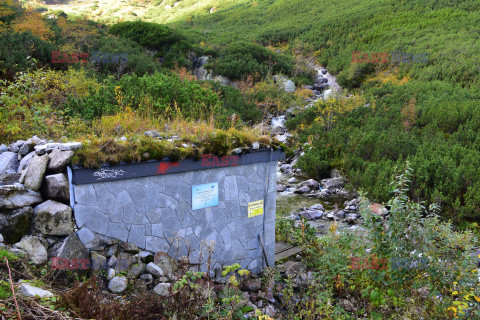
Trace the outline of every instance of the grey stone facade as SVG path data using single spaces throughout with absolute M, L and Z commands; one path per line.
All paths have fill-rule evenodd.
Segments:
M 208 245 L 213 243 L 211 270 L 227 265 L 237 263 L 255 273 L 259 272 L 266 264 L 258 236 L 262 237 L 268 262 L 273 266 L 275 251 L 276 174 L 277 160 L 229 167 L 223 167 L 121 180 L 78 185 L 71 185 L 72 205 L 78 230 L 77 234 L 87 248 L 93 248 L 103 243 L 106 237 L 111 237 L 134 244 L 143 249 L 154 252 L 162 251 L 177 259 L 187 255 L 191 264 L 200 264 L 204 271 L 209 253 Z M 192 186 L 218 182 L 219 192 L 219 205 L 192 211 Z M 247 218 L 247 203 L 264 199 L 264 215 Z

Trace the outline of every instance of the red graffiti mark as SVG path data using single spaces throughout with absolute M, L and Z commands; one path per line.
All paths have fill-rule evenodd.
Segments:
M 210 154 L 205 154 L 203 155 L 202 156 L 202 166 L 210 166 L 215 167 L 219 166 L 221 167 L 234 166 L 238 166 L 239 156 L 223 156 L 220 158 L 217 156 Z
M 89 269 L 90 265 L 90 260 L 88 259 L 77 259 L 75 258 L 70 260 L 58 257 L 51 257 L 52 267 L 52 269 L 66 269 L 70 270 L 79 269 Z
M 164 174 L 173 167 L 179 167 L 179 163 L 177 162 L 173 162 L 165 163 L 163 162 L 157 165 L 156 174 Z

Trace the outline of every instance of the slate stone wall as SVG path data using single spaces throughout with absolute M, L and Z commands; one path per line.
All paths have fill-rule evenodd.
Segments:
M 212 257 L 212 270 L 235 263 L 254 272 L 258 272 L 266 265 L 258 235 L 262 236 L 268 261 L 273 266 L 275 251 L 276 172 L 277 161 L 267 162 L 170 174 L 81 185 L 71 185 L 72 197 L 71 201 L 78 230 L 77 234 L 86 247 L 91 249 L 102 244 L 106 237 L 111 237 L 134 244 L 143 249 L 153 252 L 162 251 L 177 259 L 187 255 L 191 264 L 200 264 L 205 271 L 209 251 L 206 245 L 214 241 Z M 192 211 L 192 186 L 218 182 L 219 190 L 219 205 Z M 247 218 L 247 203 L 264 199 L 264 215 Z

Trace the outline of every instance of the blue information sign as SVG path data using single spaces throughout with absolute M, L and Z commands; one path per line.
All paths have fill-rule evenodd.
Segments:
M 216 206 L 219 204 L 218 195 L 218 183 L 209 183 L 211 184 L 198 185 L 192 187 L 192 210 L 196 210 L 209 207 Z

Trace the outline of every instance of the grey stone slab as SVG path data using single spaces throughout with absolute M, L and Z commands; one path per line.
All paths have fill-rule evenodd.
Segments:
M 86 226 L 93 231 L 94 231 L 103 235 L 107 234 L 108 225 L 109 223 L 109 219 L 108 215 L 105 215 L 96 209 L 91 213 L 89 221 L 85 221 L 85 226 Z
M 145 240 L 146 242 L 145 233 L 145 225 L 133 225 L 131 229 L 129 234 L 128 241 L 130 243 L 132 243 L 143 249 L 145 249 Z
M 95 211 L 95 207 L 78 204 L 77 203 L 74 207 L 74 215 L 76 223 L 78 228 L 82 228 L 91 218 L 92 213 Z
M 132 225 L 134 224 L 135 218 L 137 212 L 135 206 L 132 204 L 134 203 L 129 203 L 123 208 L 124 210 L 124 215 L 123 222 L 128 225 Z
M 223 240 L 226 250 L 230 250 L 232 246 L 232 241 L 231 232 L 229 228 L 228 227 L 224 227 L 224 228 L 220 233 L 221 236 Z
M 226 209 L 225 212 L 228 219 L 239 217 L 243 216 L 242 213 L 239 203 L 238 204 L 238 199 L 236 199 L 237 201 L 225 201 L 226 205 Z M 245 217 L 247 214 L 247 212 L 245 212 Z
M 178 205 L 178 200 L 173 197 L 170 196 L 165 194 L 158 194 L 157 197 L 156 207 L 159 208 L 166 208 L 175 209 Z
M 151 237 L 152 233 L 152 226 L 151 224 L 147 224 L 146 226 L 145 224 L 145 235 L 150 235 Z
M 75 203 L 83 205 L 92 206 L 97 206 L 97 202 L 94 188 L 92 184 L 87 184 L 85 185 L 76 185 L 74 189 L 75 201 Z
M 157 237 L 151 236 L 146 236 L 146 250 L 154 252 L 168 252 L 170 248 L 170 245 L 165 239 Z
M 261 215 L 250 218 L 254 223 L 254 227 L 257 228 L 262 227 L 264 222 L 264 218 L 265 212 L 264 210 L 264 215 Z
M 148 211 L 146 213 L 148 219 L 151 224 L 157 224 L 162 222 L 162 217 L 161 208 L 156 208 L 156 209 Z
M 145 213 L 138 213 L 138 211 L 135 215 L 134 222 L 135 225 L 145 225 L 150 224 L 149 219 L 148 221 L 147 217 Z
M 253 238 L 248 241 L 248 245 L 247 246 L 248 250 L 251 250 L 259 248 L 259 238 L 257 237 L 255 237 Z
M 124 223 L 116 223 L 110 222 L 108 227 L 108 231 L 107 235 L 116 239 L 118 239 L 124 242 L 128 242 L 129 232 Z
M 123 212 L 123 208 L 120 208 L 113 212 L 110 216 L 110 221 L 118 223 L 123 222 L 123 218 L 124 216 Z
M 91 230 L 86 227 L 84 227 L 79 230 L 76 233 L 78 237 L 84 245 L 88 247 L 88 244 L 94 240 L 95 239 L 95 235 Z
M 116 210 L 122 208 L 123 208 L 129 204 L 133 204 L 132 200 L 130 196 L 126 190 L 124 190 L 119 193 L 118 194 L 116 198 L 115 208 L 114 209 Z
M 100 211 L 107 214 L 111 214 L 115 211 L 116 197 L 114 197 L 112 193 L 108 191 L 108 190 L 103 183 L 99 183 L 101 184 L 93 184 L 96 196 L 97 201 L 99 205 L 98 207 L 99 211 Z
M 267 224 L 266 224 L 264 228 L 264 245 L 267 246 L 275 243 L 275 224 L 271 223 Z
M 187 212 L 184 217 L 182 222 L 182 226 L 185 227 L 192 229 L 191 227 L 193 227 L 195 225 L 196 221 L 193 217 L 192 213 L 188 212 Z
M 240 206 L 248 206 L 248 203 L 252 202 L 253 200 L 252 196 L 247 192 L 240 191 L 239 194 L 238 199 Z
M 164 237 L 164 228 L 162 223 L 157 223 L 159 224 L 152 224 L 151 229 L 152 227 L 152 235 L 158 237 Z
M 121 180 L 117 181 L 112 181 L 100 183 L 103 184 L 106 188 L 107 190 L 115 196 L 117 197 L 121 192 L 125 190 L 126 184 L 123 182 L 126 180 Z
M 146 190 L 144 186 L 142 186 L 134 184 L 129 189 L 128 187 L 127 191 L 137 211 L 144 211 L 145 209 Z
M 157 187 L 156 188 L 156 184 L 151 181 L 147 183 L 146 188 L 145 208 L 145 210 L 154 210 L 157 206 L 157 198 L 159 191 Z

